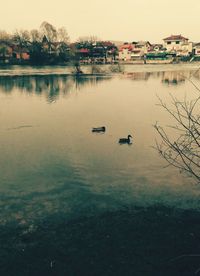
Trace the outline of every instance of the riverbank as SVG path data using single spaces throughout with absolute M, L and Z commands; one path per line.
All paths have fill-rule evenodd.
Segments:
M 19 275 L 85 275 L 90 276 L 99 275 L 127 275 L 142 276 L 146 275 L 151 276 L 184 276 L 195 275 L 200 266 L 199 264 L 200 256 L 200 212 L 192 210 L 184 210 L 160 206 L 154 206 L 145 208 L 129 207 L 116 211 L 106 212 L 87 217 L 82 217 L 69 221 L 62 215 L 46 218 L 44 220 L 28 226 L 13 224 L 0 227 L 0 238 L 1 246 L 0 253 L 1 257 L 0 274 L 12 276 Z
M 199 70 L 200 62 L 195 63 L 191 63 L 171 64 L 120 64 L 120 66 L 116 65 L 97 65 L 93 66 L 89 65 L 81 65 L 81 69 L 84 73 L 79 75 L 106 75 L 110 74 L 114 75 L 120 73 L 148 72 L 152 72 L 175 71 L 192 71 Z M 50 74 L 59 75 L 76 75 L 74 66 L 30 66 L 26 65 L 22 66 L 14 65 L 16 66 L 0 66 L 0 76 L 9 76 L 32 75 L 46 75 Z

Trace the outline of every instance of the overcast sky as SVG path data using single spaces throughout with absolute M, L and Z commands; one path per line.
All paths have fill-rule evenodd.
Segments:
M 28 29 L 39 28 L 42 22 L 46 21 L 58 28 L 64 26 L 67 30 L 72 41 L 81 36 L 86 36 L 95 35 L 102 39 L 118 40 L 127 41 L 148 40 L 151 42 L 161 42 L 163 38 L 173 34 L 181 34 L 196 42 L 200 40 L 200 18 L 199 14 L 200 10 L 200 0 L 184 1 L 186 0 L 170 0 L 166 1 L 156 0 L 64 0 L 14 0 L 10 1 L 0 0 L 1 5 L 0 14 L 0 28 L 10 32 L 22 28 Z

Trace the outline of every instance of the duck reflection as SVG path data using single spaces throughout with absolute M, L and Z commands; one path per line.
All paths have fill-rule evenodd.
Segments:
M 84 76 L 77 76 L 55 75 L 36 75 L 32 76 L 0 76 L 0 91 L 6 93 L 11 93 L 17 90 L 21 92 L 32 93 L 39 95 L 45 95 L 48 102 L 55 102 L 59 98 L 60 94 L 65 95 L 74 90 L 80 89 L 84 86 L 91 86 L 98 85 L 102 81 L 111 79 L 111 77 L 91 76 L 86 77 Z

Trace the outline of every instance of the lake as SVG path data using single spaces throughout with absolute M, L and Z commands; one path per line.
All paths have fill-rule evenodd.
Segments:
M 71 69 L 63 67 L 33 68 L 23 67 L 0 68 L 0 234 L 0 267 L 1 275 L 158 275 L 192 275 L 198 268 L 198 259 L 186 260 L 178 259 L 178 264 L 170 260 L 182 255 L 199 254 L 200 222 L 199 210 L 200 202 L 200 189 L 191 179 L 172 167 L 166 167 L 166 163 L 154 148 L 157 135 L 153 125 L 158 121 L 163 127 L 174 124 L 169 115 L 158 105 L 158 96 L 170 105 L 170 94 L 181 99 L 192 99 L 198 96 L 198 92 L 187 78 L 191 78 L 200 88 L 200 76 L 197 65 L 170 65 L 166 66 L 126 66 L 124 74 L 86 75 L 77 77 L 69 74 Z M 118 139 L 129 134 L 133 135 L 133 143 L 129 145 L 118 145 Z M 92 127 L 106 126 L 106 133 L 92 133 Z M 90 73 L 88 67 L 85 73 Z M 170 135 L 175 135 L 170 129 Z

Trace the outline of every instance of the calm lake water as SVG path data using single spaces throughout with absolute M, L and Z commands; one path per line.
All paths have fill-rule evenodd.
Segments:
M 44 227 L 49 220 L 53 226 L 51 239 L 59 236 L 60 226 L 57 220 L 66 222 L 83 219 L 89 217 L 101 216 L 106 213 L 120 212 L 129 208 L 153 208 L 160 205 L 164 208 L 188 210 L 198 210 L 200 205 L 200 190 L 189 177 L 181 174 L 174 168 L 163 168 L 167 165 L 153 148 L 157 136 L 153 126 L 157 121 L 164 126 L 172 124 L 171 118 L 163 109 L 156 105 L 158 101 L 157 95 L 166 102 L 170 104 L 170 94 L 182 99 L 187 95 L 188 99 L 195 98 L 198 94 L 194 87 L 186 78 L 191 77 L 194 82 L 200 86 L 199 73 L 195 73 L 197 66 L 135 67 L 127 69 L 127 73 L 119 75 L 73 77 L 65 74 L 65 68 L 41 69 L 20 68 L 0 70 L 0 224 L 4 245 L 0 253 L 4 275 L 51 275 L 51 271 L 44 270 L 34 274 L 33 270 L 24 270 L 19 274 L 9 270 L 9 263 L 5 256 L 12 255 L 13 264 L 17 254 L 25 251 L 28 241 L 17 240 L 25 234 L 34 235 L 37 231 L 39 226 Z M 67 274 L 63 272 L 60 260 L 59 272 L 54 271 L 55 275 L 112 275 L 97 271 L 82 273 L 70 269 Z M 133 145 L 118 145 L 118 139 L 129 134 L 133 135 Z M 103 134 L 96 134 L 91 132 L 92 127 L 105 126 L 107 131 Z M 118 275 L 154 275 L 152 274 L 133 274 L 129 271 Z M 54 259 L 48 259 L 48 269 L 52 269 Z M 15 247 L 7 240 L 15 235 Z M 38 236 L 36 240 L 44 241 L 48 243 L 43 236 Z M 45 269 L 46 258 L 43 263 L 37 262 Z M 23 265 L 22 259 L 15 266 Z

